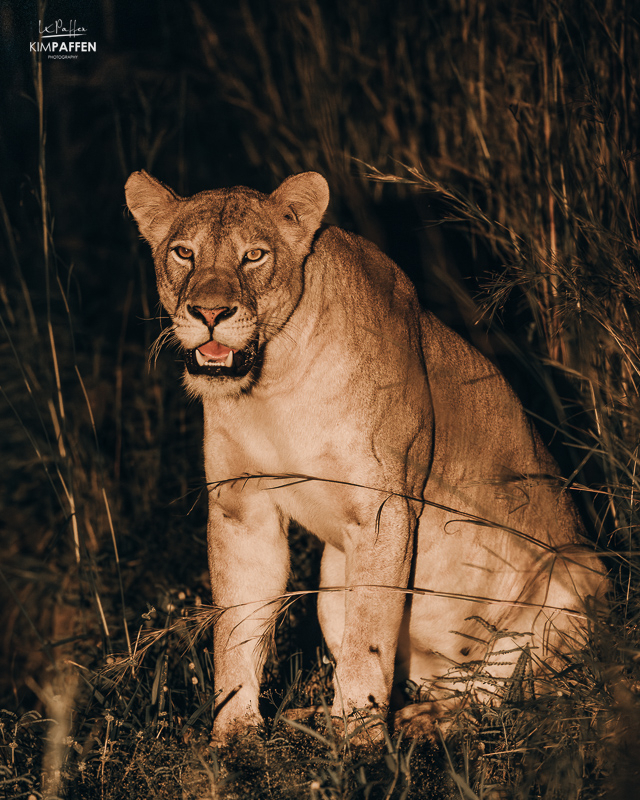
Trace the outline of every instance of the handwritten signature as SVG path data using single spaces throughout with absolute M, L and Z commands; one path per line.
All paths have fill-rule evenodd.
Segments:
M 70 20 L 67 27 L 62 20 L 58 19 L 48 25 L 44 26 L 41 20 L 39 22 L 39 33 L 42 38 L 57 37 L 72 37 L 87 35 L 87 29 L 77 25 L 76 20 Z

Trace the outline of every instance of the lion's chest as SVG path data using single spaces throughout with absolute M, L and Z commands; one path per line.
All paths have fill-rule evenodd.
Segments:
M 246 403 L 237 411 L 233 409 L 205 409 L 205 459 L 208 484 L 233 478 L 249 477 L 251 487 L 267 492 L 285 517 L 294 520 L 323 540 L 341 548 L 345 531 L 350 524 L 361 522 L 362 506 L 369 506 L 370 494 L 347 484 L 362 483 L 361 472 L 373 460 L 371 452 L 367 453 L 366 440 L 361 443 L 354 434 L 354 425 L 340 415 L 325 411 L 303 414 L 294 402 L 274 406 Z

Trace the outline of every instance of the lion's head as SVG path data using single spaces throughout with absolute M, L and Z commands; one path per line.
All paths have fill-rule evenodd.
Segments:
M 291 176 L 269 196 L 243 187 L 200 193 L 184 199 L 143 170 L 130 175 L 125 188 L 127 205 L 137 222 L 140 232 L 152 248 L 161 302 L 171 317 L 176 336 L 184 351 L 188 387 L 198 395 L 206 392 L 235 393 L 248 389 L 258 377 L 264 347 L 284 326 L 300 299 L 304 284 L 304 263 L 329 201 L 329 190 L 324 177 L 312 172 Z

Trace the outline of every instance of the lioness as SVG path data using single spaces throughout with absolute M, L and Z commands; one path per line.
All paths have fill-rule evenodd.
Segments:
M 318 595 L 318 612 L 324 636 L 336 663 L 333 715 L 388 708 L 393 681 L 408 678 L 428 688 L 433 716 L 453 700 L 447 672 L 465 662 L 485 662 L 478 673 L 508 679 L 522 653 L 530 650 L 535 669 L 541 670 L 556 651 L 574 647 L 584 628 L 584 597 L 603 593 L 602 568 L 593 554 L 579 545 L 580 527 L 573 505 L 561 487 L 556 468 L 508 385 L 490 361 L 419 306 L 413 286 L 399 268 L 370 242 L 335 227 L 320 226 L 330 198 L 326 179 L 313 171 L 288 177 L 270 196 L 242 187 L 203 192 L 184 199 L 144 171 L 131 174 L 126 185 L 127 204 L 154 255 L 160 297 L 184 352 L 186 388 L 203 401 L 205 466 L 209 492 L 208 552 L 214 604 L 225 609 L 214 629 L 214 654 L 218 709 L 214 732 L 220 740 L 261 722 L 258 704 L 264 649 L 256 645 L 270 630 L 274 598 L 285 592 L 289 568 L 288 525 L 293 519 L 324 541 L 320 587 L 341 587 Z

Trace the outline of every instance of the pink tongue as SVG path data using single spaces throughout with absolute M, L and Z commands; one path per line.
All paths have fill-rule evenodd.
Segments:
M 208 358 L 219 359 L 224 359 L 231 352 L 231 348 L 225 346 L 214 340 L 210 340 L 210 341 L 198 348 L 197 348 L 202 355 Z

